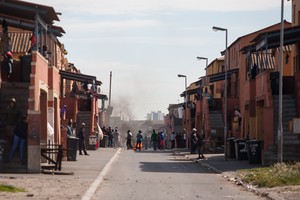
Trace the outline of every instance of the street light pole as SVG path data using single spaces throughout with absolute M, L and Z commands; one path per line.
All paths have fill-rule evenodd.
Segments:
M 283 77 L 282 79 L 283 73 L 283 50 L 284 32 L 284 0 L 281 0 L 281 18 L 280 37 L 280 61 L 279 80 L 279 104 L 278 123 L 278 160 L 281 164 L 283 160 L 283 136 L 282 117 L 282 99 L 283 81 Z
M 225 114 L 224 125 L 224 148 L 225 160 L 227 160 L 227 76 L 228 58 L 228 30 L 224 28 L 218 27 L 213 26 L 212 29 L 215 31 L 225 31 L 226 35 L 225 48 L 225 83 L 224 100 L 224 110 Z
M 178 74 L 178 77 L 181 77 L 179 78 L 184 77 L 185 79 L 185 126 L 186 132 L 188 132 L 187 121 L 187 76 L 186 75 Z
M 206 117 L 205 112 L 206 111 L 205 108 L 205 99 L 203 95 L 202 96 L 202 104 L 203 108 L 202 123 L 202 135 L 206 136 L 205 135 L 205 121 Z M 204 84 L 203 80 L 202 83 L 203 89 L 205 88 L 203 87 L 207 85 L 206 84 L 207 80 L 206 71 L 208 64 L 208 58 L 204 57 L 197 57 L 198 60 L 206 60 L 205 75 L 205 85 Z

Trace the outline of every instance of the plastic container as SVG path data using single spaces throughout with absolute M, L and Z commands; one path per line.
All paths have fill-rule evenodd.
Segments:
M 67 140 L 67 149 L 68 147 L 67 154 L 67 161 L 76 161 L 77 157 L 78 143 L 78 141 L 79 139 L 75 137 L 68 137 Z
M 235 138 L 233 137 L 231 138 L 227 138 L 227 154 L 226 154 L 228 158 L 236 158 L 235 145 Z
M 249 164 L 261 164 L 262 162 L 262 141 L 256 140 L 249 140 L 245 143 L 247 143 L 247 145 Z
M 237 139 L 233 142 L 235 142 L 235 149 L 236 159 L 241 160 L 247 160 L 248 158 L 248 153 L 247 149 L 246 140 L 244 139 Z

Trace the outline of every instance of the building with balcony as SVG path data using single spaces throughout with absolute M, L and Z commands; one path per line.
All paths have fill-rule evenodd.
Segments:
M 0 54 L 1 73 L 0 86 L 0 122 L 1 120 L 0 132 L 5 134 L 0 134 L 0 172 L 18 172 L 39 173 L 44 165 L 48 165 L 51 159 L 57 162 L 58 156 L 48 158 L 42 157 L 42 152 L 52 152 L 57 147 L 66 150 L 66 132 L 65 126 L 68 119 L 72 119 L 78 122 L 84 122 L 88 124 L 88 135 L 96 135 L 99 121 L 105 121 L 105 109 L 103 105 L 107 97 L 99 92 L 99 87 L 102 83 L 96 79 L 96 77 L 83 74 L 66 59 L 67 52 L 64 46 L 59 40 L 65 33 L 62 27 L 55 26 L 55 21 L 59 21 L 57 13 L 52 7 L 21 1 L 2 1 L 0 8 L 0 22 L 2 26 L 2 31 L 0 45 Z M 28 127 L 28 138 L 26 139 L 25 154 L 25 161 L 21 163 L 18 159 L 18 155 L 15 155 L 12 160 L 8 159 L 12 143 L 11 139 L 12 135 L 7 134 L 8 124 L 5 117 L 5 111 L 9 102 L 13 97 L 16 101 L 16 106 L 19 111 L 20 115 L 26 114 L 29 118 Z M 98 110 L 98 104 L 102 99 L 102 107 Z M 66 156 L 66 151 L 62 152 Z

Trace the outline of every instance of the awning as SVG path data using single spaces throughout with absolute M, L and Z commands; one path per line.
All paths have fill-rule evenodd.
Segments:
M 198 88 L 191 89 L 186 91 L 186 92 L 188 96 L 191 95 L 198 93 L 199 89 L 200 90 L 199 86 Z M 185 91 L 181 94 L 180 95 L 181 97 L 185 97 Z
M 108 99 L 107 95 L 101 94 L 96 94 L 96 97 L 99 99 L 108 100 Z
M 61 70 L 60 69 L 59 73 L 61 77 L 61 78 L 71 80 L 80 82 L 84 83 L 93 84 L 94 81 L 95 85 L 101 86 L 102 82 L 95 79 L 97 78 L 94 76 L 87 75 L 83 74 L 69 72 Z
M 208 82 L 212 83 L 218 81 L 225 80 L 225 72 L 223 72 L 219 73 L 210 75 L 208 75 L 209 80 L 211 80 Z M 240 70 L 237 68 L 229 70 L 227 72 L 227 76 L 228 80 L 230 78 L 232 74 L 236 73 Z
M 225 80 L 225 72 L 223 72 L 219 73 L 210 75 L 207 76 L 208 84 L 211 83 L 223 80 Z M 199 93 L 199 92 L 201 89 L 203 79 L 201 79 L 195 83 L 200 86 L 198 87 L 193 89 L 189 89 L 186 91 L 187 93 L 187 95 L 191 95 Z M 230 70 L 227 71 L 227 76 L 228 80 L 230 78 L 232 74 L 236 73 L 240 70 L 237 68 Z M 185 97 L 185 92 L 185 91 L 180 94 L 181 97 Z

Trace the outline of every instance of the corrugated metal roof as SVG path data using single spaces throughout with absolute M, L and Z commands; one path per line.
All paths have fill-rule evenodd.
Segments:
M 12 52 L 15 53 L 25 53 L 29 50 L 30 46 L 30 39 L 32 34 L 30 33 L 29 33 L 11 32 L 9 33 L 8 33 L 11 40 L 12 48 Z

